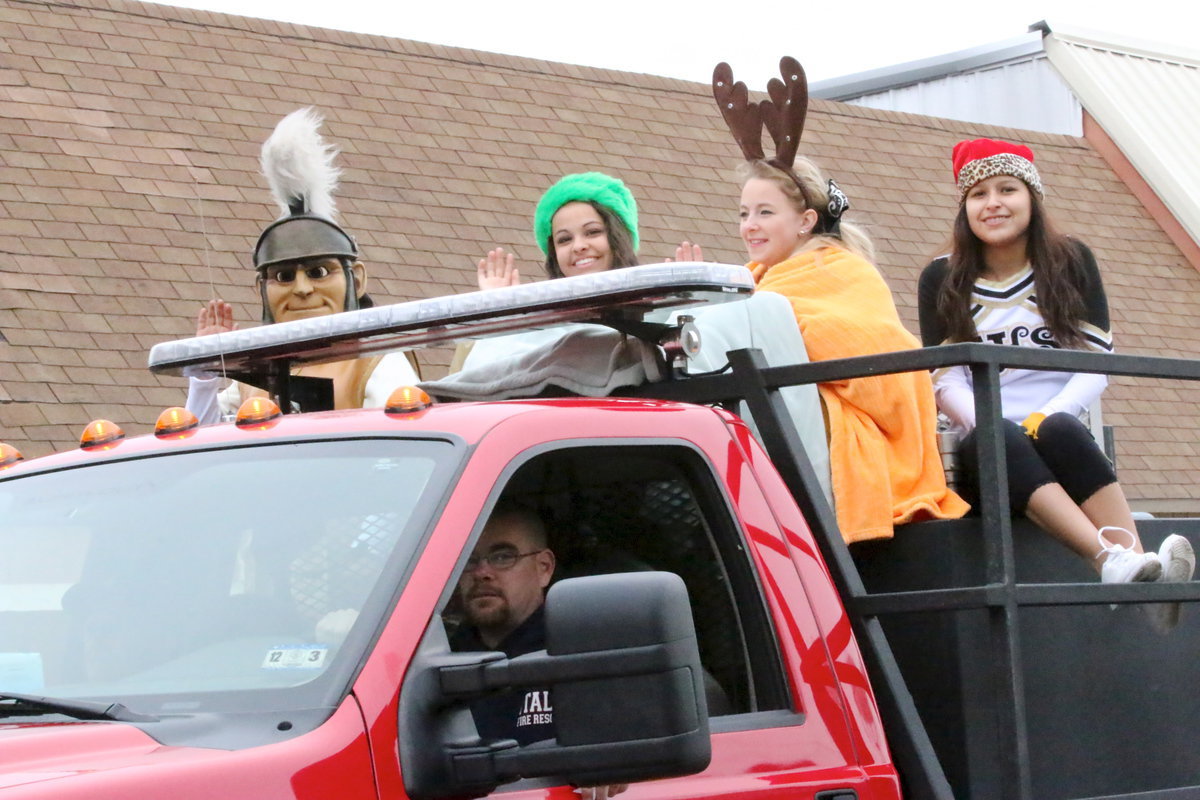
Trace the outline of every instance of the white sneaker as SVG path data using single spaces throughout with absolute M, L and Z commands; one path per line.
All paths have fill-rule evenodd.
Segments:
M 1157 554 L 1153 553 L 1139 553 L 1126 546 L 1115 544 L 1104 537 L 1107 531 L 1119 531 L 1125 534 L 1132 544 L 1135 536 L 1125 529 L 1113 526 L 1107 526 L 1100 529 L 1098 536 L 1102 551 L 1108 555 L 1102 566 L 1101 575 L 1103 583 L 1153 582 L 1158 580 L 1164 570 Z
M 1189 541 L 1181 535 L 1173 534 L 1165 538 L 1158 551 L 1158 556 L 1162 569 L 1158 582 L 1186 582 L 1191 580 L 1194 573 L 1196 560 L 1193 548 Z M 1168 633 L 1176 627 L 1179 621 L 1182 603 L 1176 602 L 1148 605 L 1147 611 L 1154 626 L 1160 633 Z
M 1191 543 L 1181 535 L 1172 534 L 1164 539 L 1158 551 L 1159 560 L 1162 566 L 1162 573 L 1158 581 L 1165 582 L 1186 582 L 1191 580 L 1195 571 L 1196 557 Z

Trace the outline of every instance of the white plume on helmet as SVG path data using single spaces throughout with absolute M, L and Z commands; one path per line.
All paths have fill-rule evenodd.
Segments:
M 341 172 L 333 163 L 339 151 L 321 137 L 319 130 L 324 118 L 310 106 L 290 113 L 279 122 L 274 131 L 263 145 L 261 153 L 261 169 L 268 182 L 273 197 L 285 216 L 308 213 L 334 220 L 336 212 L 333 194 Z

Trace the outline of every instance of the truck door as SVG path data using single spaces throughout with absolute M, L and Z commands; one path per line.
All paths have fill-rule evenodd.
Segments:
M 761 799 L 894 797 L 895 775 L 890 766 L 864 767 L 872 758 L 860 712 L 849 713 L 839 681 L 850 679 L 869 692 L 861 665 L 833 661 L 792 555 L 796 543 L 786 541 L 742 454 L 727 440 L 704 451 L 722 453 L 726 462 L 715 464 L 694 445 L 669 439 L 649 444 L 574 443 L 527 456 L 495 492 L 476 525 L 466 552 L 473 547 L 494 507 L 526 509 L 544 521 L 555 560 L 554 580 L 585 575 L 656 570 L 677 573 L 687 585 L 700 646 L 712 735 L 712 762 L 699 775 L 634 784 L 626 793 L 627 798 L 691 798 L 729 793 Z M 472 623 L 455 586 L 447 586 L 439 621 L 449 642 Z M 540 778 L 502 786 L 497 793 L 514 798 L 539 797 L 562 782 Z M 552 708 L 553 698 L 538 698 L 537 714 Z M 833 627 L 848 637 L 848 623 Z M 827 582 L 818 561 L 814 574 Z

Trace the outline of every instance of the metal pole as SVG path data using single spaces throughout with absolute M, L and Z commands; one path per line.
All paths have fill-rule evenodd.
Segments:
M 292 414 L 292 406 L 290 396 L 290 387 L 289 383 L 291 362 L 287 358 L 269 361 L 266 379 L 268 393 L 279 407 L 283 414 Z
M 1019 626 L 1012 530 L 1008 499 L 1008 481 L 1001 414 L 999 367 L 992 363 L 971 365 L 976 407 L 976 452 L 987 583 L 1001 588 L 1002 604 L 989 607 L 987 624 L 992 675 L 991 688 L 994 700 L 996 735 L 994 740 L 981 730 L 968 731 L 971 796 L 1033 800 L 1024 703 L 1023 673 L 1019 644 Z M 999 784 L 992 786 L 987 774 L 992 772 L 979 762 L 979 747 L 994 748 Z M 974 685 L 980 685 L 976 670 Z M 976 785 L 977 778 L 987 785 Z

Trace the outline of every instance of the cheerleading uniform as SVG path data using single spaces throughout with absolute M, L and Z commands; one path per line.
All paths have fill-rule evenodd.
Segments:
M 1102 375 L 1005 368 L 999 374 L 1011 500 L 1014 511 L 1023 512 L 1033 491 L 1046 483 L 1060 483 L 1078 504 L 1117 479 L 1111 465 L 1079 418 L 1105 389 L 1108 380 Z M 977 280 L 971 296 L 971 314 L 978 334 L 975 341 L 1026 347 L 1059 348 L 1039 309 L 1033 272 L 1028 264 L 1022 271 L 1001 281 Z M 959 449 L 965 477 L 975 474 L 974 449 L 975 408 L 971 373 L 967 366 L 953 366 L 934 372 L 934 389 L 939 409 L 950 421 L 951 429 L 965 436 Z M 1071 240 L 1083 269 L 1083 285 L 1079 287 L 1085 304 L 1085 318 L 1078 324 L 1089 349 L 1108 353 L 1113 350 L 1107 301 L 1095 258 L 1084 244 Z M 918 306 L 923 344 L 928 347 L 948 343 L 945 321 L 937 312 L 937 296 L 948 275 L 948 257 L 940 257 L 927 266 L 920 277 Z M 1045 414 L 1036 440 L 1026 436 L 1018 424 L 1034 413 Z M 962 487 L 968 494 L 976 491 L 970 476 Z

